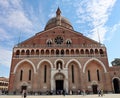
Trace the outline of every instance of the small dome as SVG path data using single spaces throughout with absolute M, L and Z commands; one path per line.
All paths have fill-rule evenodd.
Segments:
M 68 20 L 69 19 L 65 19 L 67 18 L 61 16 L 60 14 L 61 12 L 59 8 L 58 9 L 56 12 L 56 17 L 51 18 L 47 23 L 45 27 L 45 30 L 47 30 L 57 26 L 61 26 L 66 28 L 74 30 L 73 29 L 73 28 L 71 24 Z

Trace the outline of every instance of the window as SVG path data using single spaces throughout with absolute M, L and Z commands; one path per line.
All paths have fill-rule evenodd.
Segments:
M 88 82 L 92 81 L 91 80 L 90 74 L 90 70 L 88 70 Z
M 22 81 L 23 73 L 22 69 L 20 72 L 20 81 Z
M 100 81 L 100 77 L 99 70 L 97 70 L 97 75 L 98 81 Z
M 64 55 L 64 50 L 62 49 L 61 51 L 61 55 Z
M 47 41 L 47 45 L 49 48 L 52 44 L 52 41 L 50 40 Z
M 67 46 L 70 46 L 71 44 L 71 40 L 67 40 L 66 42 Z
M 44 69 L 44 83 L 46 83 L 46 79 L 47 71 L 47 66 L 45 64 Z
M 31 79 L 31 70 L 29 70 L 29 82 Z
M 72 83 L 74 83 L 74 66 L 72 64 L 71 68 L 72 76 Z

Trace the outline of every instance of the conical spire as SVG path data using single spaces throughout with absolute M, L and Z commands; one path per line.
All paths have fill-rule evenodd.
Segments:
M 59 16 L 61 13 L 61 11 L 59 7 L 58 8 L 56 12 L 56 16 Z

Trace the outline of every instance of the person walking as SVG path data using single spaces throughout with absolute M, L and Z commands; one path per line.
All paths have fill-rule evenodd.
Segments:
M 23 90 L 22 96 L 25 98 L 27 97 L 27 93 L 26 90 Z

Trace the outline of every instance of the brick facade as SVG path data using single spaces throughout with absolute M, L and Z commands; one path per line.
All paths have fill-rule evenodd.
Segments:
M 75 92 L 75 91 L 84 89 L 89 91 L 92 93 L 97 93 L 97 89 L 102 89 L 107 92 L 118 92 L 114 90 L 116 89 L 120 90 L 120 67 L 117 68 L 109 67 L 108 62 L 108 60 L 106 48 L 103 44 L 97 42 L 89 38 L 78 32 L 74 31 L 72 26 L 70 22 L 65 18 L 61 16 L 61 12 L 59 8 L 58 9 L 56 13 L 56 17 L 50 19 L 46 25 L 45 30 L 41 32 L 38 32 L 37 34 L 30 38 L 20 43 L 16 46 L 13 49 L 13 53 L 10 74 L 10 78 L 9 91 L 12 92 L 14 91 L 19 92 L 24 89 L 27 89 L 27 91 L 42 92 L 54 90 L 60 90 L 64 89 L 67 93 L 71 90 Z M 113 82 L 115 78 L 118 83 L 119 88 L 113 87 L 115 86 Z M 61 85 L 61 87 L 58 86 Z

